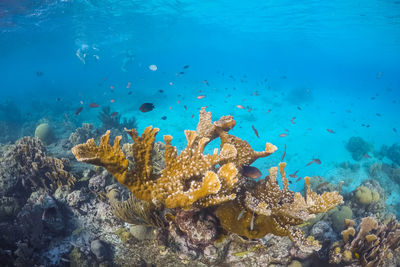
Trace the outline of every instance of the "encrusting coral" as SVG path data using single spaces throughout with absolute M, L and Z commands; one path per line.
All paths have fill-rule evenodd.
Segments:
M 342 230 L 343 242 L 337 242 L 331 247 L 330 256 L 330 263 L 339 264 L 347 266 L 366 266 L 370 267 L 379 266 L 394 266 L 389 263 L 393 256 L 393 250 L 399 249 L 400 243 L 400 225 L 394 217 L 386 224 L 383 223 L 379 224 L 373 217 L 364 217 L 360 224 L 357 232 L 354 227 L 355 222 L 351 220 L 346 220 L 347 229 L 343 231 Z
M 176 147 L 171 145 L 172 136 L 164 135 L 165 149 L 164 158 L 165 168 L 157 172 L 153 170 L 152 158 L 155 139 L 159 129 L 148 126 L 140 137 L 135 129 L 125 130 L 131 137 L 135 143 L 126 146 L 123 153 L 120 146 L 121 136 L 116 137 L 112 147 L 109 143 L 109 131 L 101 138 L 99 146 L 95 144 L 94 139 L 90 139 L 86 143 L 75 146 L 72 151 L 78 161 L 85 162 L 104 167 L 123 185 L 131 191 L 136 198 L 150 202 L 158 207 L 191 209 L 217 206 L 216 214 L 223 228 L 228 231 L 251 238 L 260 238 L 269 233 L 280 236 L 289 236 L 292 241 L 305 252 L 319 249 L 318 242 L 309 238 L 305 238 L 303 232 L 295 227 L 314 217 L 316 213 L 325 212 L 340 204 L 342 199 L 338 192 L 325 192 L 321 195 L 312 191 L 309 185 L 310 178 L 306 176 L 306 196 L 290 191 L 288 180 L 284 171 L 286 163 L 279 163 L 279 169 L 283 182 L 283 190 L 279 186 L 277 181 L 278 167 L 270 168 L 268 177 L 257 182 L 242 175 L 241 170 L 259 158 L 268 156 L 276 151 L 277 147 L 267 142 L 265 151 L 255 152 L 247 142 L 228 133 L 236 124 L 232 116 L 224 116 L 212 123 L 211 113 L 202 108 L 196 131 L 186 130 L 187 147 L 178 155 Z M 215 149 L 213 154 L 203 154 L 205 146 L 215 138 L 220 138 L 222 150 Z M 127 159 L 134 159 L 132 163 Z
M 98 147 L 92 138 L 85 143 L 74 147 L 72 151 L 77 160 L 105 167 L 119 182 L 130 190 L 137 198 L 170 208 L 189 208 L 193 206 L 205 207 L 218 204 L 235 198 L 233 191 L 239 180 L 239 172 L 243 166 L 252 164 L 256 159 L 270 155 L 278 149 L 273 145 L 267 142 L 265 151 L 259 152 L 254 151 L 247 142 L 227 133 L 236 124 L 231 116 L 225 116 L 212 124 L 211 114 L 203 108 L 200 113 L 200 119 L 196 131 L 186 130 L 187 146 L 178 156 L 176 147 L 171 146 L 172 136 L 164 135 L 165 149 L 165 168 L 157 178 L 153 176 L 151 160 L 155 137 L 159 129 L 148 126 L 140 138 L 135 129 L 125 131 L 135 140 L 131 151 L 134 162 L 133 168 L 128 168 L 129 162 L 120 147 L 121 136 L 116 137 L 113 146 L 109 145 L 109 131 L 102 138 Z M 221 149 L 220 154 L 216 148 L 211 156 L 203 154 L 204 149 L 207 144 L 219 136 L 221 140 Z

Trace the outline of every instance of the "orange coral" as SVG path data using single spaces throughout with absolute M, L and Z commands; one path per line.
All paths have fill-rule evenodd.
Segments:
M 342 197 L 336 192 L 325 192 L 321 196 L 312 191 L 309 185 L 310 178 L 306 176 L 306 195 L 305 199 L 300 193 L 294 193 L 288 189 L 288 182 L 284 169 L 287 163 L 279 163 L 279 169 L 283 183 L 283 189 L 280 188 L 277 182 L 278 167 L 273 167 L 269 169 L 269 176 L 264 180 L 260 180 L 254 185 L 250 185 L 245 189 L 241 189 L 246 193 L 234 200 L 223 204 L 218 207 L 216 213 L 223 227 L 227 230 L 249 238 L 259 238 L 264 236 L 269 233 L 280 236 L 288 236 L 299 247 L 304 250 L 316 250 L 320 248 L 318 242 L 304 238 L 303 232 L 293 226 L 302 224 L 309 219 L 314 217 L 316 213 L 325 212 L 342 203 Z
M 203 108 L 200 112 L 199 122 L 196 131 L 186 130 L 187 147 L 178 155 L 176 147 L 171 145 L 172 137 L 168 135 L 164 136 L 165 148 L 165 169 L 162 170 L 161 175 L 155 175 L 152 170 L 151 158 L 155 139 L 158 129 L 151 126 L 147 127 L 140 138 L 135 129 L 126 131 L 132 138 L 135 143 L 130 146 L 134 164 L 133 168 L 129 168 L 129 162 L 120 147 L 121 137 L 116 137 L 112 147 L 109 143 L 109 130 L 101 139 L 100 145 L 97 147 L 93 139 L 88 140 L 85 144 L 75 146 L 72 151 L 78 161 L 85 162 L 104 167 L 122 184 L 128 188 L 137 198 L 170 208 L 182 207 L 187 208 L 194 206 L 204 207 L 219 204 L 233 199 L 237 196 L 234 190 L 239 182 L 239 172 L 244 166 L 250 164 L 260 157 L 265 157 L 275 152 L 277 148 L 271 144 L 267 143 L 265 151 L 259 152 L 254 151 L 247 142 L 227 133 L 236 124 L 231 116 L 224 116 L 219 120 L 212 123 L 211 113 Z M 221 149 L 220 154 L 216 148 L 211 155 L 203 153 L 205 146 L 218 136 L 221 140 Z

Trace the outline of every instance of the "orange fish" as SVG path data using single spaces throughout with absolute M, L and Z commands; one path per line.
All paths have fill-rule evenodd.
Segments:
M 111 98 L 110 103 L 114 103 L 115 101 L 116 100 L 112 99 Z
M 334 134 L 335 132 L 331 129 L 327 129 L 328 132 Z
M 173 107 L 169 106 L 169 109 L 172 110 L 172 108 Z
M 236 105 L 237 108 L 241 109 L 245 109 L 245 107 L 241 105 Z
M 254 126 L 253 124 L 252 127 L 252 128 L 256 136 L 259 138 L 259 136 L 258 132 Z
M 314 163 L 314 160 L 311 161 L 305 165 L 307 166 L 312 165 L 310 164 Z
M 191 118 L 193 118 L 195 114 L 192 114 Z
M 319 159 L 313 159 L 315 163 L 319 165 L 320 163 L 321 165 L 321 160 Z
M 100 106 L 96 103 L 91 103 L 90 102 L 89 107 L 94 108 L 96 108 Z
M 126 88 L 130 88 L 131 84 L 131 82 L 128 82 L 127 86 L 126 87 Z
M 259 95 L 258 91 L 254 91 L 256 92 L 253 92 L 254 97 L 255 96 L 259 96 Z
M 202 99 L 206 97 L 205 95 L 199 95 L 195 98 L 200 99 Z
M 288 135 L 286 133 L 282 133 L 278 136 L 282 137 L 286 137 Z
M 294 119 L 295 121 L 296 117 L 292 117 L 291 122 L 293 124 L 295 124 Z
M 268 108 L 267 113 L 270 113 L 271 111 L 271 109 L 269 109 Z
M 303 177 L 299 177 L 296 181 L 297 182 L 301 180 L 302 178 Z
M 113 84 L 112 86 L 111 84 L 110 89 L 112 89 L 113 91 L 114 87 Z
M 180 104 L 180 100 L 177 100 L 177 104 Z

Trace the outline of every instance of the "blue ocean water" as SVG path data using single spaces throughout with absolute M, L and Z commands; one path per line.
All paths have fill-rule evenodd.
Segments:
M 186 143 L 183 130 L 196 128 L 199 109 L 206 105 L 216 119 L 223 115 L 233 115 L 238 124 L 231 132 L 247 141 L 257 150 L 263 150 L 267 141 L 278 146 L 279 150 L 272 156 L 255 163 L 263 172 L 280 161 L 286 144 L 287 173 L 298 171 L 299 176 L 320 175 L 333 184 L 345 179 L 345 189 L 352 190 L 363 180 L 370 179 L 364 168 L 350 176 L 336 167 L 343 162 L 357 163 L 363 166 L 379 161 L 393 164 L 389 158 L 378 159 L 372 152 L 358 162 L 354 161 L 345 146 L 351 136 L 359 136 L 373 145 L 377 152 L 382 145 L 392 145 L 400 140 L 400 1 L 310 1 L 206 1 L 50 0 L 24 1 L 2 0 L 0 4 L 0 119 L 5 127 L 1 128 L 2 143 L 12 142 L 24 135 L 34 135 L 34 126 L 44 119 L 53 123 L 58 138 L 67 138 L 73 129 L 85 122 L 101 125 L 97 115 L 101 107 L 109 106 L 124 118 L 136 117 L 140 132 L 149 124 L 160 128 L 159 141 L 165 133 L 174 136 L 173 144 L 182 150 Z M 394 205 L 399 204 L 399 185 L 393 184 L 394 190 L 388 201 Z M 151 112 L 143 113 L 138 108 L 146 101 L 156 106 Z M 292 188 L 298 190 L 303 187 L 302 181 L 293 181 Z M 316 158 L 321 160 L 321 164 L 305 165 Z M 149 65 L 157 65 L 157 71 L 150 70 Z M 99 108 L 88 107 L 90 103 L 98 104 Z M 259 138 L 255 135 L 252 126 L 259 132 Z M 83 111 L 74 115 L 81 106 Z

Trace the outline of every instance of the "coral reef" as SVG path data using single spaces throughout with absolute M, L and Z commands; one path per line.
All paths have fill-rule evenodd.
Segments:
M 21 192 L 21 188 L 29 193 L 34 189 L 42 188 L 48 191 L 54 190 L 61 185 L 72 185 L 75 180 L 74 176 L 65 170 L 63 166 L 68 165 L 68 160 L 54 158 L 47 155 L 46 150 L 43 144 L 38 138 L 25 137 L 20 139 L 13 145 L 9 146 L 3 155 L 3 159 L 0 164 L 0 192 L 5 196 L 12 196 Z
M 122 130 L 124 128 L 132 129 L 137 127 L 137 123 L 135 117 L 131 117 L 130 119 L 125 118 L 121 121 L 121 116 L 119 113 L 115 112 L 111 112 L 111 108 L 108 106 L 104 106 L 98 116 L 98 117 L 102 123 L 102 129 L 118 129 Z
M 360 137 L 356 136 L 352 136 L 348 141 L 346 146 L 347 150 L 351 153 L 353 159 L 357 161 L 359 161 L 364 158 L 364 157 L 368 152 L 372 151 L 372 145 L 368 143 Z
M 91 138 L 93 138 L 94 134 L 92 131 L 93 131 L 93 125 L 88 123 L 83 123 L 82 126 L 76 129 L 75 132 L 71 133 L 69 137 L 69 140 L 72 145 L 76 145 L 86 141 L 87 140 Z
M 236 123 L 231 116 L 225 116 L 212 124 L 211 114 L 203 108 L 200 113 L 200 119 L 196 131 L 185 131 L 187 146 L 178 156 L 176 147 L 171 146 L 172 136 L 164 136 L 165 146 L 165 168 L 162 172 L 160 177 L 153 177 L 151 159 L 157 128 L 147 127 L 141 137 L 138 136 L 136 129 L 126 131 L 134 141 L 131 152 L 135 162 L 132 169 L 128 169 L 129 162 L 120 147 L 121 136 L 115 138 L 113 147 L 109 145 L 109 131 L 102 138 L 98 147 L 92 138 L 87 143 L 75 146 L 72 150 L 77 160 L 104 167 L 122 184 L 130 190 L 137 198 L 170 208 L 182 207 L 187 208 L 194 206 L 206 207 L 210 205 L 215 205 L 235 198 L 233 191 L 238 182 L 238 174 L 242 167 L 250 164 L 260 157 L 265 157 L 273 153 L 277 148 L 268 142 L 264 152 L 255 152 L 248 143 L 227 133 Z M 212 155 L 203 155 L 204 146 L 217 137 L 221 138 L 221 150 L 219 154 L 215 151 Z M 214 171 L 219 164 L 218 171 Z
M 393 250 L 398 250 L 400 245 L 400 224 L 393 218 L 386 224 L 379 224 L 373 217 L 364 217 L 360 223 L 358 231 L 354 228 L 355 222 L 351 220 L 346 220 L 347 229 L 342 231 L 343 241 L 334 243 L 330 252 L 330 263 L 340 264 L 346 266 L 366 266 L 370 267 L 377 266 L 395 266 L 395 264 L 390 262 L 393 257 Z
M 345 227 L 345 220 L 348 219 L 353 219 L 353 213 L 350 207 L 344 205 L 342 206 L 334 209 L 331 214 L 330 217 L 332 221 L 332 225 L 334 230 L 338 233 L 340 233 Z
M 315 214 L 325 212 L 342 203 L 342 198 L 337 191 L 324 193 L 319 195 L 312 191 L 309 185 L 310 181 L 310 177 L 305 177 L 306 193 L 306 198 L 302 197 L 300 193 L 295 193 L 289 190 L 288 183 L 284 170 L 286 163 L 279 163 L 279 169 L 283 183 L 283 189 L 280 188 L 277 182 L 278 167 L 274 167 L 270 168 L 269 175 L 265 180 L 261 180 L 255 185 L 244 189 L 245 193 L 243 197 L 239 197 L 233 201 L 225 203 L 217 208 L 217 216 L 220 220 L 221 224 L 226 230 L 251 238 L 259 238 L 265 236 L 268 232 L 278 236 L 287 236 L 300 248 L 305 251 L 312 250 L 318 250 L 321 246 L 311 238 L 305 239 L 303 232 L 294 226 L 302 224 L 308 220 L 315 217 Z
M 84 144 L 75 146 L 72 150 L 77 160 L 104 167 L 123 185 L 131 191 L 136 198 L 152 203 L 159 207 L 192 209 L 218 205 L 216 214 L 223 228 L 231 232 L 251 238 L 260 238 L 269 233 L 280 236 L 288 236 L 300 248 L 305 251 L 319 250 L 319 244 L 311 238 L 306 239 L 301 230 L 294 227 L 314 217 L 314 214 L 328 211 L 342 202 L 342 197 L 336 192 L 324 192 L 321 196 L 312 191 L 309 185 L 311 179 L 306 176 L 306 198 L 302 197 L 300 193 L 295 193 L 289 190 L 286 175 L 284 171 L 286 163 L 280 163 L 279 169 L 284 185 L 282 190 L 277 183 L 278 168 L 274 167 L 269 170 L 269 176 L 264 180 L 256 182 L 244 177 L 240 174 L 243 167 L 248 166 L 261 157 L 265 157 L 273 153 L 278 148 L 267 142 L 265 151 L 255 152 L 248 143 L 227 132 L 236 125 L 232 116 L 224 116 L 212 123 L 211 113 L 202 108 L 196 131 L 186 130 L 187 147 L 178 155 L 176 147 L 171 146 L 172 136 L 164 136 L 165 146 L 165 167 L 158 175 L 153 172 L 152 160 L 155 136 L 158 132 L 158 128 L 147 127 L 140 138 L 135 129 L 126 131 L 135 142 L 125 147 L 123 153 L 120 146 L 121 136 L 115 138 L 113 146 L 109 145 L 109 131 L 102 137 L 98 147 L 92 138 Z M 219 137 L 221 142 L 220 154 L 216 149 L 212 155 L 203 155 L 204 147 L 211 141 Z M 177 213 L 173 221 L 183 229 L 182 220 L 176 220 L 183 211 Z M 185 230 L 186 234 L 193 244 L 192 231 Z M 129 162 L 128 157 L 133 158 L 133 163 Z
M 398 166 L 400 166 L 400 145 L 398 144 L 393 144 L 393 145 L 389 147 L 386 153 L 386 155 L 392 162 Z

